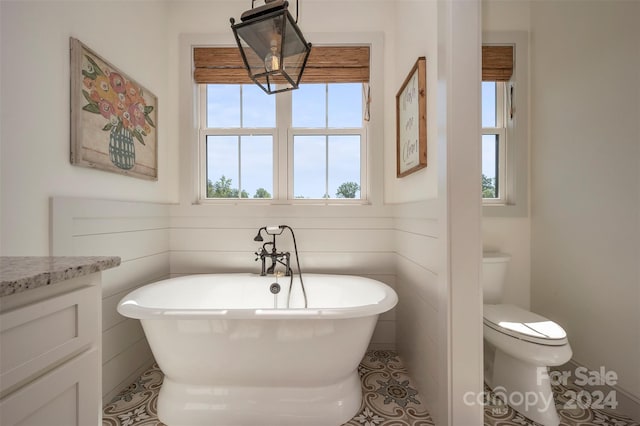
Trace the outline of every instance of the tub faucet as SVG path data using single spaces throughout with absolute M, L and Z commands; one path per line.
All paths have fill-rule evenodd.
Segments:
M 256 257 L 255 261 L 261 260 L 261 276 L 274 274 L 276 267 L 278 263 L 285 267 L 285 276 L 291 276 L 290 259 L 290 252 L 278 252 L 276 246 L 276 235 L 280 235 L 283 231 L 284 227 L 271 226 L 269 227 L 261 227 L 253 241 L 265 241 L 260 233 L 264 230 L 267 234 L 273 236 L 272 241 L 265 242 L 255 253 Z M 271 259 L 271 265 L 266 269 L 266 260 Z

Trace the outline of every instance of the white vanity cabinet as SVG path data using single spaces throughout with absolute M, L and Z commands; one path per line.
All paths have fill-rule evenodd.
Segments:
M 101 272 L 97 271 L 68 279 L 0 297 L 0 426 L 92 426 L 101 424 Z

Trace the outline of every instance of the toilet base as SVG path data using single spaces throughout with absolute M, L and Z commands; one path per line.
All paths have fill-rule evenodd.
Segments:
M 503 398 L 508 405 L 528 418 L 545 426 L 558 426 L 560 422 L 556 408 L 547 367 L 530 364 L 509 355 L 496 347 L 492 369 L 492 374 L 486 378 L 487 382 L 497 395 Z

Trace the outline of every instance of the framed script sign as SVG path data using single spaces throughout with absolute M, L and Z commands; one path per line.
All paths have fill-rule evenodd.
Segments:
M 397 177 L 403 177 L 427 166 L 426 115 L 426 57 L 419 57 L 415 64 L 396 95 L 397 158 Z

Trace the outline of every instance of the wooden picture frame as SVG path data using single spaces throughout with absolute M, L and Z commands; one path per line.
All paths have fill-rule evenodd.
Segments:
M 70 122 L 71 127 L 70 156 L 72 164 L 150 180 L 158 180 L 157 133 L 157 117 L 158 99 L 153 93 L 101 57 L 75 38 L 70 38 L 71 113 Z
M 396 124 L 397 138 L 396 142 L 397 172 L 397 178 L 404 177 L 427 166 L 426 105 L 426 57 L 419 57 L 406 78 L 396 96 Z

